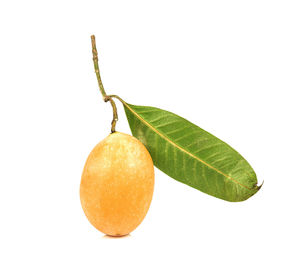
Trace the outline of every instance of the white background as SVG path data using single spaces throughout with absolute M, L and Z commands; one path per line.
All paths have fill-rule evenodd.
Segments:
M 300 234 L 299 208 L 300 204 L 299 143 L 300 37 L 300 1 L 212 1 L 26 1 L 0 1 L 0 126 L 0 204 L 1 210 L 0 233 L 0 268 L 259 268 L 300 268 L 299 247 Z M 112 113 L 110 105 L 103 103 L 93 70 L 90 42 L 90 34 L 96 34 L 103 83 L 108 93 L 119 95 L 129 103 L 154 106 L 172 111 L 188 119 L 227 142 L 241 153 L 255 169 L 260 183 L 264 180 L 264 186 L 257 194 L 245 202 L 231 203 L 214 198 L 175 181 L 156 169 L 155 190 L 152 205 L 143 223 L 128 237 L 116 239 L 106 237 L 91 226 L 83 214 L 79 198 L 80 177 L 86 157 L 94 146 L 109 134 Z M 118 104 L 120 118 L 116 130 L 130 133 L 122 106 Z

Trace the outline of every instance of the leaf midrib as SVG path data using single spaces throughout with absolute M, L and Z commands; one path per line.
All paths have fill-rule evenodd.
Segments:
M 177 148 L 190 156 L 195 159 L 199 161 L 211 169 L 220 174 L 239 185 L 249 190 L 254 190 L 241 183 L 235 179 L 219 170 L 193 154 L 189 152 L 171 140 L 160 132 L 153 126 L 144 119 L 133 110 L 125 101 L 120 98 L 118 98 L 123 104 L 124 105 L 138 118 L 146 125 L 149 127 L 156 133 L 168 142 Z

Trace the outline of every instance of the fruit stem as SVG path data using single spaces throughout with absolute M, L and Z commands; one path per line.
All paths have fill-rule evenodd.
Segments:
M 114 133 L 115 131 L 116 121 L 117 123 L 118 118 L 117 109 L 115 103 L 111 97 L 106 94 L 101 78 L 100 73 L 98 61 L 98 52 L 97 52 L 95 36 L 93 35 L 91 36 L 92 48 L 93 58 L 94 68 L 98 82 L 98 85 L 101 93 L 105 102 L 110 102 L 113 110 L 113 119 L 111 123 L 111 133 Z

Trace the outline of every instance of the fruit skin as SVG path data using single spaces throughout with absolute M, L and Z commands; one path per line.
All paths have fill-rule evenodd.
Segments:
M 143 144 L 138 140 L 132 136 L 123 133 L 115 132 L 108 136 L 94 147 L 87 160 L 82 175 L 80 187 L 80 194 L 81 204 L 84 212 L 90 222 L 95 228 L 108 235 L 113 236 L 122 236 L 130 233 L 140 224 L 146 215 L 152 199 L 154 187 L 154 169 L 153 162 L 149 153 Z

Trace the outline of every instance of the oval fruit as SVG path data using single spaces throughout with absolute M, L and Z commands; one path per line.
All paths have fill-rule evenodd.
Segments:
M 114 132 L 97 144 L 90 154 L 87 160 L 83 171 L 80 188 L 80 196 L 82 207 L 87 218 L 94 227 L 104 233 L 111 236 L 122 236 L 130 233 L 140 224 L 146 215 L 151 202 L 154 188 L 154 166 L 150 154 L 142 143 L 132 136 L 122 133 Z

